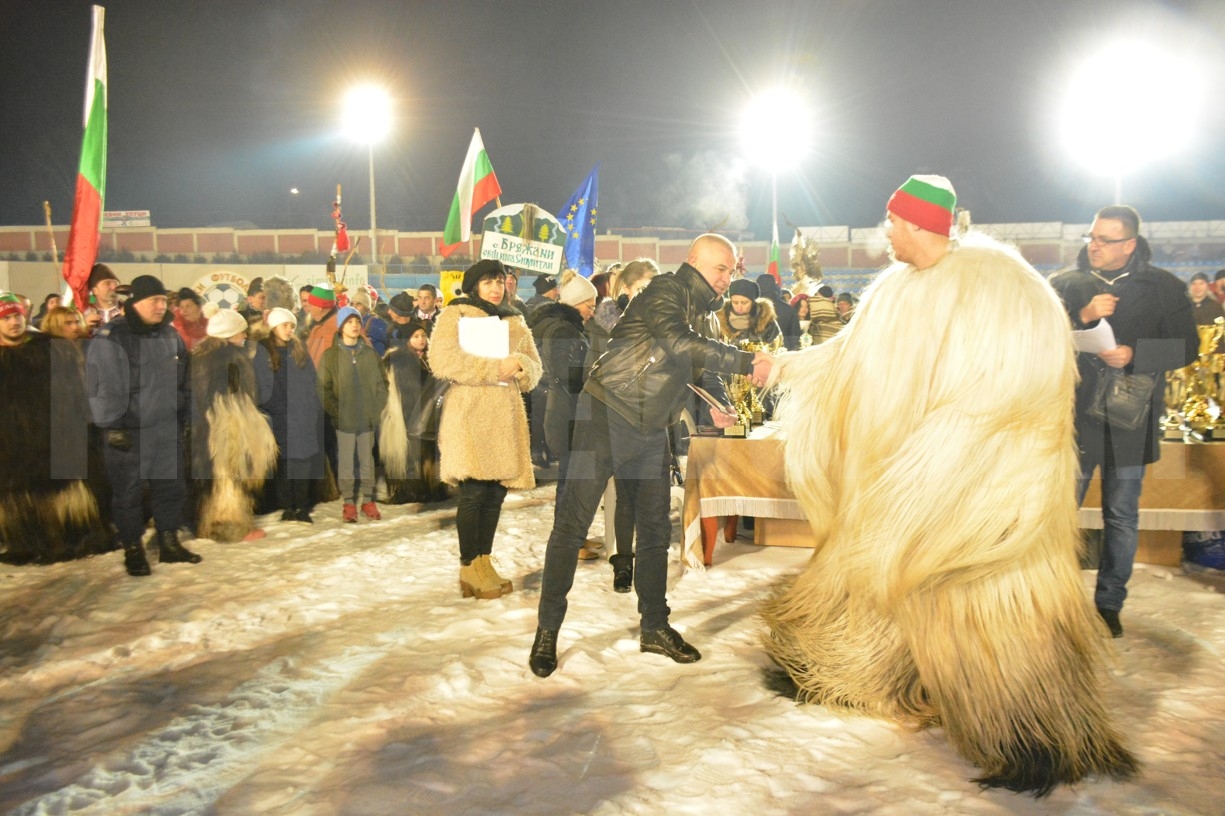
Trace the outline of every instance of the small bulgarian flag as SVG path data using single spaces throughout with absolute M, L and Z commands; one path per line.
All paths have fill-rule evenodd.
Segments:
M 105 192 L 107 141 L 107 66 L 103 29 L 105 9 L 96 5 L 92 7 L 92 36 L 84 105 L 84 130 L 69 238 L 65 253 L 63 273 L 72 300 L 82 309 L 89 304 L 87 282 L 98 252 L 99 236 Z
M 457 191 L 453 200 L 440 247 L 440 254 L 445 258 L 470 240 L 472 215 L 486 204 L 500 196 L 501 189 L 482 141 L 478 127 L 475 131 L 459 176 Z
M 779 271 L 780 251 L 777 223 L 776 221 L 773 226 L 773 231 L 772 242 L 770 247 L 767 271 L 781 287 L 781 279 Z

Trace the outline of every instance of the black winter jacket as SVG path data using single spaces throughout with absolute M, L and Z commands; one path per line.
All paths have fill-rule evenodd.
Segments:
M 1161 374 L 1184 366 L 1197 359 L 1198 337 L 1184 284 L 1170 272 L 1150 265 L 1151 249 L 1143 237 L 1137 237 L 1137 247 L 1124 269 L 1106 276 L 1115 278 L 1113 286 L 1091 273 L 1086 248 L 1081 250 L 1076 267 L 1055 273 L 1049 281 L 1063 301 L 1074 330 L 1096 327 L 1097 323 L 1081 324 L 1079 314 L 1095 295 L 1108 292 L 1119 297 L 1114 315 L 1107 318 L 1119 345 L 1131 346 L 1134 356 L 1126 371 L 1159 374 L 1158 386 L 1154 391 L 1149 423 L 1134 431 L 1117 430 L 1085 415 L 1096 389 L 1097 379 L 1104 366 L 1095 353 L 1077 353 L 1079 380 L 1076 393 L 1076 428 L 1079 447 L 1088 460 L 1118 467 L 1155 463 L 1160 454 L 1158 425 L 1162 410 L 1164 385 Z
M 559 387 L 576 396 L 581 392 L 584 384 L 586 360 L 589 344 L 584 328 L 582 316 L 575 307 L 558 302 L 549 302 L 535 310 L 527 321 L 540 354 L 543 370 L 542 383 L 546 382 L 550 389 Z
M 718 374 L 750 374 L 754 355 L 719 341 L 713 314 L 724 301 L 694 267 L 684 263 L 676 272 L 659 275 L 633 300 L 613 330 L 607 350 L 590 370 L 585 390 L 642 431 L 661 430 L 676 422 L 690 393 L 686 384 L 698 382 L 704 370 Z

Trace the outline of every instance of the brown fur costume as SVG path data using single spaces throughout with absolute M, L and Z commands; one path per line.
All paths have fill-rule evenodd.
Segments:
M 1128 777 L 1137 766 L 1108 717 L 1099 693 L 1106 632 L 1092 609 L 1078 569 L 1073 416 L 1075 368 L 1067 318 L 1051 288 L 1011 249 L 974 235 L 928 270 L 897 264 L 876 281 L 851 324 L 830 342 L 790 356 L 779 364 L 782 384 L 794 383 L 779 409 L 787 435 L 787 478 L 815 533 L 816 549 L 804 572 L 766 607 L 767 649 L 793 680 L 800 700 L 846 707 L 914 726 L 942 724 L 958 753 L 985 771 L 979 783 L 1041 794 L 1091 774 Z
M 91 433 L 89 408 L 85 398 L 83 358 L 74 342 L 31 332 L 25 344 L 0 349 L 0 420 L 0 561 L 16 564 L 57 562 L 115 549 L 113 535 L 104 522 L 94 492 L 103 489 L 97 433 Z
M 253 529 L 253 498 L 276 465 L 277 447 L 271 427 L 255 405 L 256 388 L 254 371 L 245 349 L 216 338 L 207 338 L 192 351 L 192 392 L 194 405 L 192 459 L 192 475 L 198 500 L 197 536 L 223 542 L 239 541 Z

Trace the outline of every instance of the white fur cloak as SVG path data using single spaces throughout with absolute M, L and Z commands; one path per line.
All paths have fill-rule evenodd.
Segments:
M 767 649 L 796 684 L 800 700 L 843 706 L 913 725 L 943 724 L 957 751 L 985 771 L 981 784 L 1042 793 L 1095 772 L 1125 777 L 1136 767 L 1106 715 L 1099 693 L 1105 631 L 1093 610 L 1079 574 L 1075 487 L 1077 464 L 1073 425 L 1075 364 L 1068 320 L 1052 288 L 1011 248 L 974 234 L 928 270 L 898 264 L 881 274 L 848 326 L 828 343 L 782 358 L 777 369 L 785 393 L 779 411 L 787 436 L 787 479 L 815 533 L 816 549 L 804 572 L 766 607 Z

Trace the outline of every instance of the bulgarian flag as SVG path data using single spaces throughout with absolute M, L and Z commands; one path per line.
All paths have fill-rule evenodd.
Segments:
M 97 255 L 105 189 L 107 141 L 107 65 L 103 31 L 104 8 L 94 5 L 92 9 L 92 37 L 84 106 L 84 132 L 74 198 L 73 214 L 65 257 L 63 273 L 71 299 L 83 310 L 89 303 L 87 281 Z
M 768 260 L 767 273 L 771 275 L 781 287 L 781 279 L 779 271 L 780 249 L 777 224 L 776 221 L 773 226 L 773 233 Z
M 440 247 L 440 253 L 444 258 L 450 255 L 460 246 L 468 243 L 471 237 L 471 221 L 474 213 L 486 204 L 498 198 L 502 191 L 484 147 L 478 127 L 475 131 L 459 176 L 457 191 L 453 200 Z

